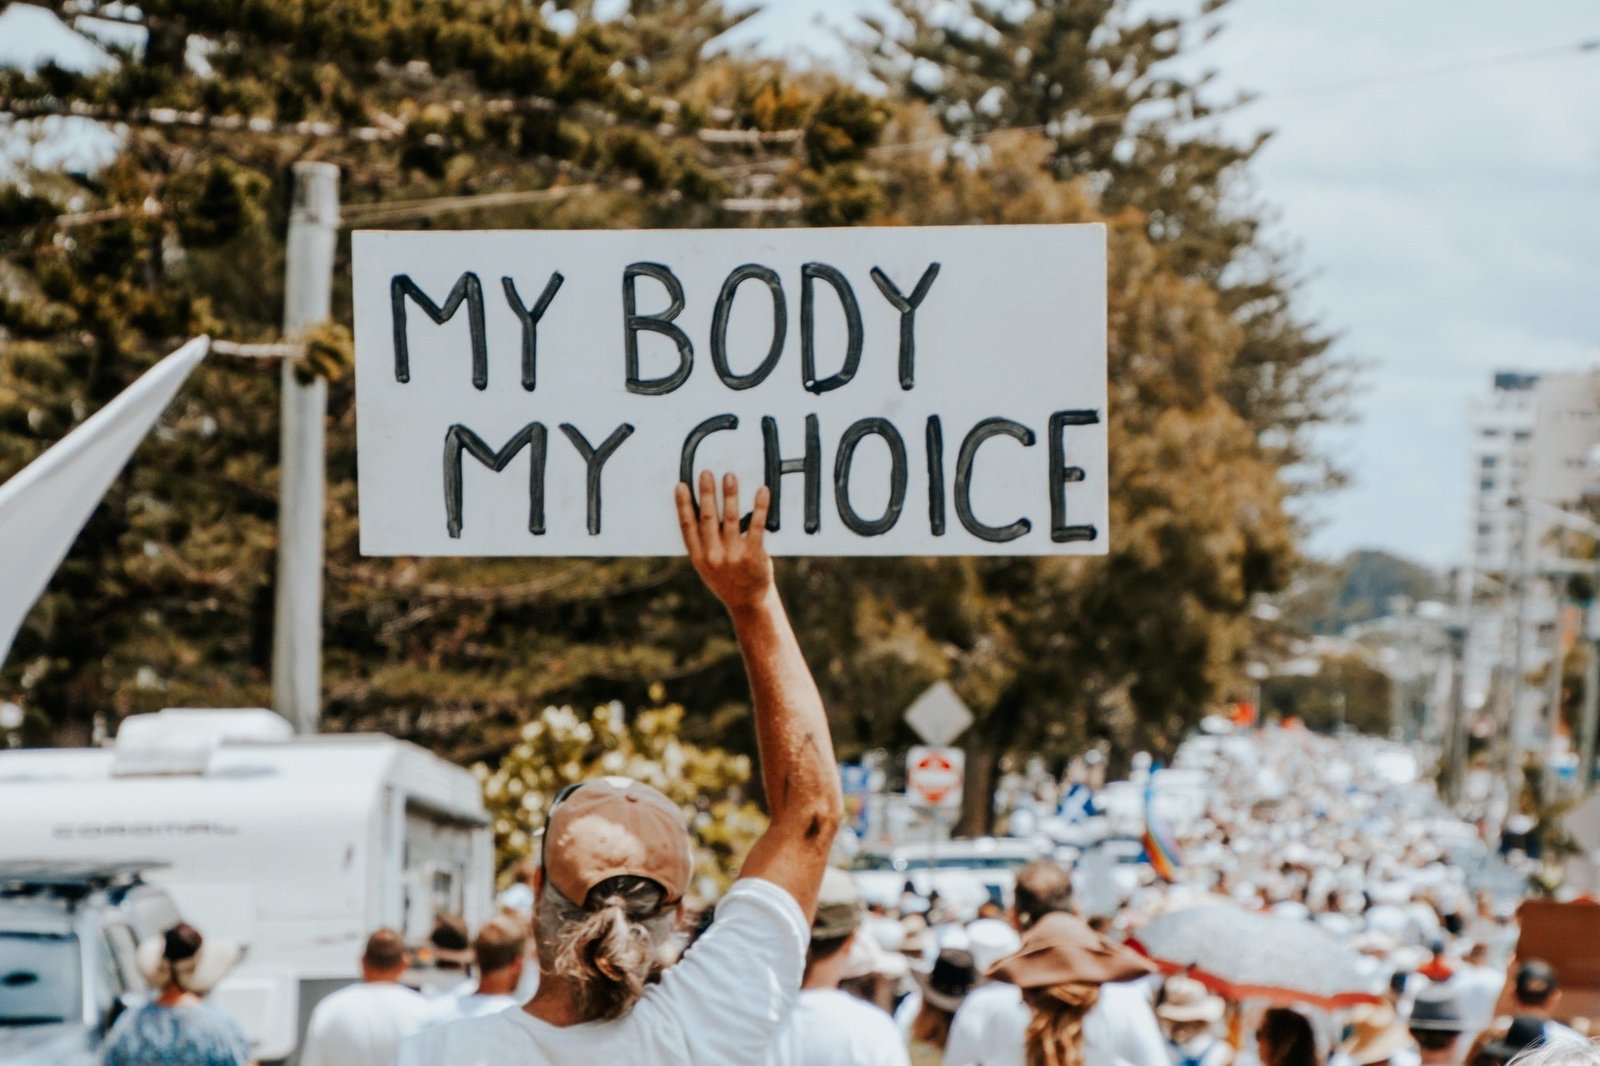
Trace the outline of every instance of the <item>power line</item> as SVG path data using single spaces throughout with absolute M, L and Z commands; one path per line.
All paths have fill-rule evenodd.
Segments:
M 1600 38 L 1543 48 L 1458 61 L 1406 70 L 1359 76 L 1287 88 L 1270 94 L 1273 99 L 1325 93 L 1452 74 L 1494 66 L 1514 64 L 1563 55 L 1572 55 L 1600 51 Z

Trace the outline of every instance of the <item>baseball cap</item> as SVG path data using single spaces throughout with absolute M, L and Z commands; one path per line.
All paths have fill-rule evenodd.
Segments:
M 848 935 L 858 927 L 864 914 L 864 907 L 854 880 L 849 873 L 835 867 L 828 867 L 825 872 L 819 890 L 815 917 L 812 923 L 812 940 L 817 941 L 835 940 Z
M 543 842 L 543 865 L 548 881 L 567 899 L 581 906 L 595 886 L 616 876 L 639 876 L 659 883 L 666 892 L 665 904 L 676 904 L 687 893 L 693 869 L 690 839 L 681 810 L 659 790 L 627 777 L 607 776 L 586 781 L 559 794 L 548 813 Z
M 1538 959 L 1530 959 L 1518 969 L 1515 980 L 1515 989 L 1517 998 L 1526 1002 L 1539 1002 L 1544 1000 L 1559 987 L 1558 977 L 1553 967 L 1548 963 Z

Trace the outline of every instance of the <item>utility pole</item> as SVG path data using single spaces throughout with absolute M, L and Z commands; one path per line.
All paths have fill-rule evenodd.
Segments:
M 1587 795 L 1594 786 L 1594 766 L 1597 738 L 1600 728 L 1600 547 L 1597 547 L 1596 567 L 1590 601 L 1585 615 L 1585 635 L 1589 644 L 1585 673 L 1583 706 L 1578 739 L 1578 782 L 1581 795 Z
M 273 708 L 291 722 L 299 734 L 318 732 L 320 708 L 324 523 L 326 382 L 319 377 L 307 385 L 296 378 L 294 363 L 286 359 L 281 372 L 280 491 L 273 657 Z M 328 162 L 300 162 L 293 167 L 293 200 L 288 230 L 283 333 L 293 341 L 330 317 L 332 276 L 339 225 L 338 167 Z
M 1540 778 L 1542 802 L 1549 803 L 1555 798 L 1558 783 L 1549 771 L 1561 725 L 1561 699 L 1565 657 L 1561 620 L 1568 587 L 1568 578 L 1552 572 L 1551 581 L 1555 603 L 1556 620 L 1546 683 L 1546 705 L 1540 719 L 1541 725 L 1538 749 L 1541 753 L 1541 763 L 1545 768 Z M 1564 531 L 1557 525 L 1556 558 L 1563 558 Z
M 1529 568 L 1530 520 L 1524 501 L 1518 500 L 1512 505 L 1518 520 L 1515 563 L 1515 599 L 1513 626 L 1512 668 L 1506 686 L 1509 697 L 1504 771 L 1507 788 L 1507 818 L 1519 814 L 1524 777 L 1522 741 L 1523 737 L 1523 693 L 1526 669 L 1524 651 Z

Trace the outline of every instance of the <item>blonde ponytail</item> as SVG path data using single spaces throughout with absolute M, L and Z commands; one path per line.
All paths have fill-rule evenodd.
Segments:
M 583 1020 L 608 1020 L 629 1012 L 658 973 L 657 950 L 671 930 L 673 910 L 662 906 L 666 890 L 650 879 L 622 875 L 596 885 L 581 908 L 547 885 L 541 896 L 536 937 L 542 968 L 571 982 L 576 1004 Z
M 1026 990 L 1025 997 L 1032 1011 L 1032 1016 L 1026 1032 L 1025 1043 L 1027 1066 L 1083 1066 L 1086 1060 L 1083 1033 L 1084 1018 L 1099 1000 L 1099 984 L 1070 982 L 1049 987 Z

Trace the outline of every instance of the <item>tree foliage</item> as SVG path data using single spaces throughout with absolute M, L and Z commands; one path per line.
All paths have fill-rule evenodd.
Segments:
M 150 43 L 104 75 L 0 73 L 0 106 L 22 115 L 85 109 L 134 117 L 158 106 L 199 113 L 194 125 L 133 121 L 117 161 L 93 175 L 32 174 L 0 190 L 0 475 L 16 470 L 106 402 L 163 352 L 197 331 L 246 340 L 277 338 L 290 162 L 313 157 L 340 165 L 350 224 L 528 228 L 1101 222 L 1109 234 L 1110 556 L 1103 559 L 792 560 L 778 574 L 827 700 L 843 755 L 911 741 L 899 714 L 925 684 L 948 677 L 979 716 L 967 742 L 975 795 L 1006 751 L 1065 754 L 1102 739 L 1118 753 L 1165 745 L 1238 685 L 1253 595 L 1282 587 L 1296 554 L 1287 500 L 1307 459 L 1303 430 L 1330 415 L 1326 338 L 1307 322 L 1238 182 L 1255 146 L 1232 146 L 1204 129 L 1203 83 L 1167 73 L 1189 27 L 1130 15 L 1125 0 L 975 7 L 955 30 L 904 0 L 909 36 L 876 54 L 888 94 L 706 47 L 738 20 L 714 0 L 634 0 L 624 17 L 600 22 L 589 1 L 507 7 L 484 0 L 141 4 Z M 502 842 L 516 854 L 517 803 L 619 752 L 635 761 L 700 750 L 732 789 L 736 776 L 713 750 L 754 751 L 744 675 L 724 616 L 680 560 L 361 559 L 357 553 L 353 405 L 335 330 L 305 367 L 331 376 L 325 689 L 329 728 L 386 730 L 502 773 Z M 168 705 L 265 705 L 268 697 L 277 463 L 276 373 L 255 363 L 212 358 L 198 372 L 83 533 L 0 673 L 0 690 L 28 707 L 30 738 L 81 742 L 96 721 Z M 536 707 L 651 706 L 668 697 L 686 710 L 648 711 L 626 725 Z M 395 211 L 397 204 L 487 193 L 527 193 L 519 203 Z M 66 212 L 98 212 L 93 224 L 53 225 Z M 334 317 L 349 322 L 347 286 L 340 282 Z M 798 208 L 745 214 L 750 199 Z
M 583 717 L 569 707 L 548 707 L 518 728 L 516 742 L 492 763 L 480 762 L 472 768 L 481 781 L 495 836 L 497 865 L 504 875 L 517 863 L 535 859 L 547 809 L 563 787 L 598 776 L 619 774 L 657 787 L 684 809 L 696 852 L 696 880 L 703 898 L 714 898 L 731 883 L 746 852 L 766 826 L 765 818 L 744 792 L 752 771 L 749 757 L 682 741 L 683 707 L 676 705 L 648 708 L 629 719 L 620 703 L 612 702 Z

